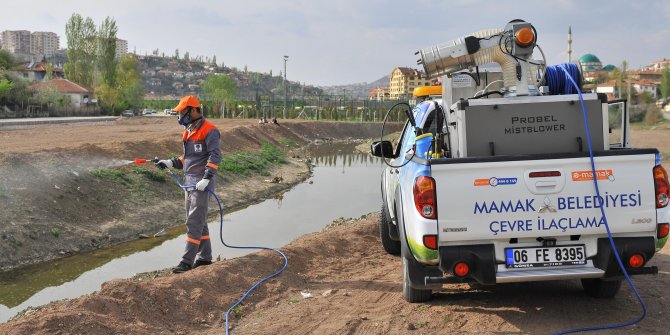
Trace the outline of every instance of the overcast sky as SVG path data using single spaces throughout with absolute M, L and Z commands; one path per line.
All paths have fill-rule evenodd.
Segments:
M 129 41 L 129 50 L 144 54 L 156 49 L 172 56 L 178 47 L 181 56 L 187 50 L 191 55 L 216 56 L 219 63 L 253 71 L 278 73 L 283 70 L 283 55 L 288 55 L 287 79 L 317 85 L 345 84 L 374 81 L 389 73 L 397 66 L 417 67 L 415 51 L 489 28 L 503 28 L 508 21 L 519 18 L 534 24 L 538 32 L 538 42 L 545 52 L 549 65 L 567 61 L 567 29 L 572 25 L 573 37 L 573 58 L 588 53 L 596 54 L 604 64 L 620 65 L 626 59 L 630 68 L 638 68 L 654 61 L 670 57 L 670 0 L 626 0 L 591 1 L 579 0 L 522 1 L 446 0 L 439 1 L 417 0 L 393 1 L 367 0 L 299 0 L 295 1 L 251 0 L 244 1 L 212 0 L 189 1 L 179 0 L 144 1 L 134 0 L 58 0 L 34 0 L 27 2 L 4 0 L 0 14 L 0 30 L 53 31 L 60 36 L 61 48 L 66 46 L 64 30 L 67 19 L 75 12 L 92 18 L 98 25 L 107 16 L 114 17 L 119 27 L 118 37 Z

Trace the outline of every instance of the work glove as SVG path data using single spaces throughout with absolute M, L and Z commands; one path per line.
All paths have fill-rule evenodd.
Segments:
M 199 191 L 205 191 L 210 181 L 209 179 L 204 179 L 203 177 L 195 186 L 195 188 Z
M 162 170 L 166 168 L 171 168 L 173 167 L 173 163 L 172 160 L 159 160 L 159 161 L 154 163 L 156 167 Z

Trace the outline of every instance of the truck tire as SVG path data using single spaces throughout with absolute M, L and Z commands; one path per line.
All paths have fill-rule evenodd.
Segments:
M 400 255 L 401 249 L 400 241 L 395 241 L 391 239 L 389 229 L 392 224 L 390 215 L 385 201 L 383 201 L 382 206 L 379 224 L 379 232 L 383 247 L 386 252 L 392 255 Z
M 594 279 L 582 279 L 581 281 L 583 288 L 587 294 L 597 298 L 612 298 L 616 295 L 619 290 L 621 286 L 622 280 L 605 281 L 599 278 Z
M 411 287 L 409 276 L 409 260 L 402 256 L 403 274 L 403 296 L 406 301 L 410 303 L 415 303 L 424 302 L 428 301 L 432 299 L 432 289 L 416 289 Z

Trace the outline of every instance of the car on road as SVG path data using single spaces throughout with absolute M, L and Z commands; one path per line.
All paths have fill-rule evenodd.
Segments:
M 167 115 L 177 115 L 178 113 L 171 109 L 164 109 L 164 113 Z
M 157 113 L 154 111 L 156 110 L 150 109 L 144 109 L 142 113 L 142 115 L 149 115 Z
M 131 117 L 135 115 L 133 111 L 131 110 L 126 110 L 121 113 L 121 116 Z

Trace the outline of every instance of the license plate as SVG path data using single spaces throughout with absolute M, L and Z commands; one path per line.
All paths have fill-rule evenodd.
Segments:
M 586 257 L 584 245 L 573 245 L 571 246 L 539 247 L 517 248 L 509 248 L 505 249 L 506 255 L 506 268 L 529 268 L 548 267 L 572 265 L 582 265 L 586 264 Z

